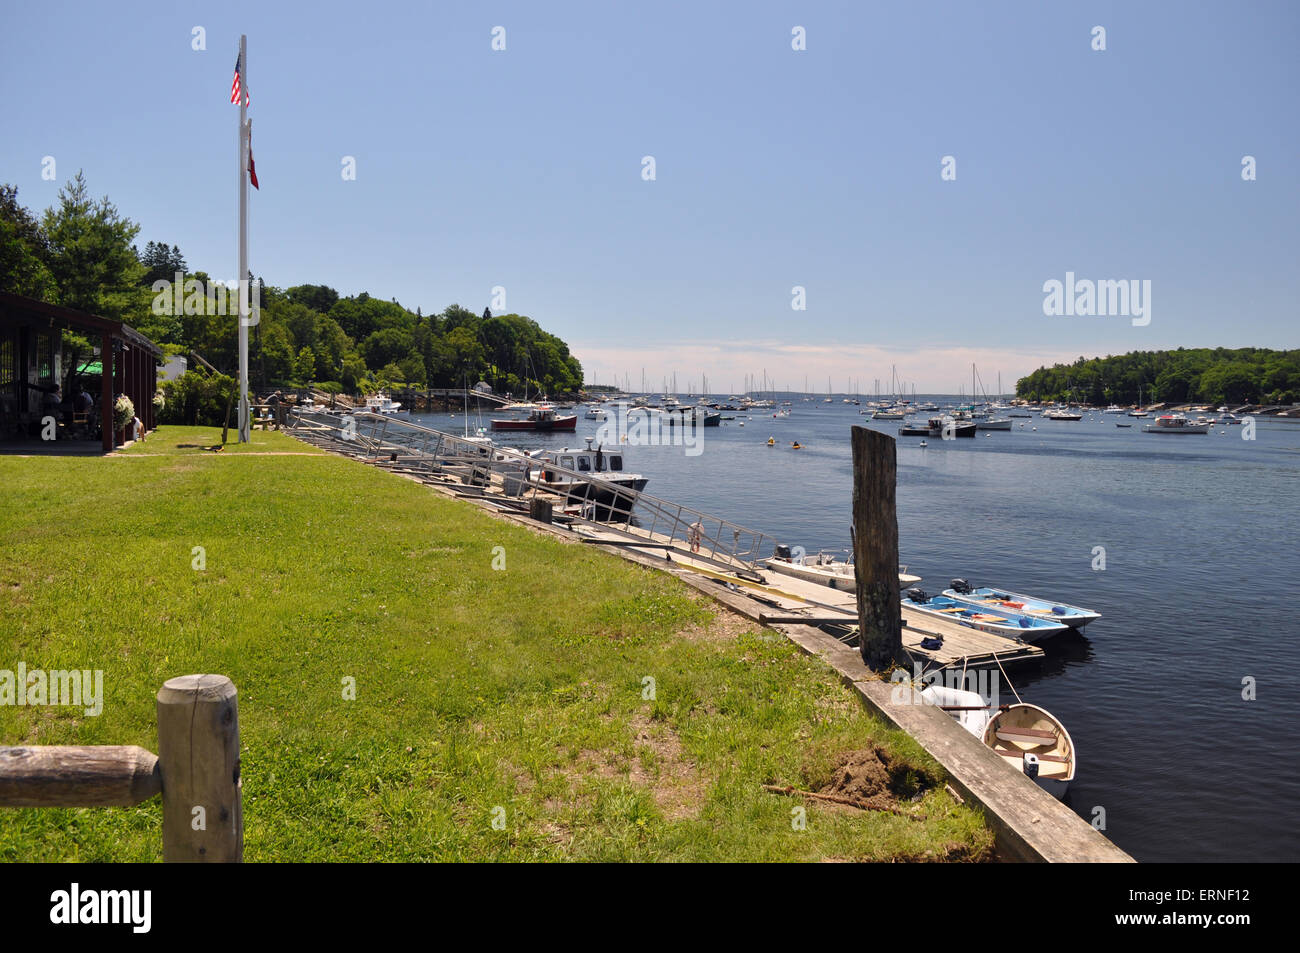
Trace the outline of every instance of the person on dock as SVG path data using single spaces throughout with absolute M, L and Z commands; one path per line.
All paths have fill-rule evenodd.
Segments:
M 688 540 L 692 553 L 699 553 L 702 536 L 703 527 L 701 521 L 697 520 L 688 527 Z

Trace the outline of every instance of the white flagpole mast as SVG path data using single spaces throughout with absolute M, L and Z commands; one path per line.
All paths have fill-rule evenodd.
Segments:
M 239 56 L 241 79 L 239 107 L 239 271 L 240 287 L 238 297 L 239 324 L 238 335 L 239 367 L 239 419 L 238 423 L 239 443 L 250 442 L 250 418 L 248 402 L 248 334 L 251 291 L 249 284 L 247 226 L 249 142 L 247 112 L 249 74 L 246 47 L 246 35 L 241 35 Z

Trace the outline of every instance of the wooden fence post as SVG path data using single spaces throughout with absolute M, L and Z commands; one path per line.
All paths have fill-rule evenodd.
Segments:
M 851 431 L 853 466 L 853 510 L 854 546 L 860 651 L 865 664 L 874 671 L 883 672 L 892 665 L 905 663 L 901 639 L 901 611 L 898 575 L 898 532 L 896 510 L 896 441 L 886 434 L 855 425 Z
M 158 756 L 162 779 L 164 861 L 169 862 L 242 862 L 243 834 L 237 703 L 237 691 L 228 677 L 217 675 L 185 675 L 168 680 L 157 694 L 159 746 Z

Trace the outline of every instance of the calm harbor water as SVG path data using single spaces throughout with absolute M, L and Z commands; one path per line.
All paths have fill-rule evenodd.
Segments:
M 1295 607 L 1299 605 L 1300 425 L 1259 419 L 1253 442 L 1241 439 L 1241 427 L 1215 427 L 1210 435 L 1146 435 L 1139 420 L 1091 413 L 1078 422 L 1015 419 L 1013 431 L 951 441 L 898 438 L 898 504 L 901 558 L 934 594 L 955 576 L 1091 607 L 1104 616 L 1081 632 L 1046 642 L 1046 660 L 1008 669 L 1016 691 L 1062 718 L 1080 751 L 1078 773 L 1066 803 L 1090 822 L 1102 809 L 1107 836 L 1142 861 L 1293 861 L 1300 858 L 1300 765 L 1294 757 L 1300 701 L 1295 681 L 1300 662 Z M 791 417 L 777 420 L 756 410 L 703 432 L 702 453 L 689 457 L 680 446 L 629 447 L 627 468 L 650 477 L 647 492 L 773 535 L 786 543 L 843 554 L 850 545 L 851 497 L 850 427 L 861 424 L 896 435 L 899 422 L 869 421 L 854 406 L 792 397 Z M 578 435 L 507 435 L 513 446 L 578 446 L 599 426 L 579 412 Z M 420 415 L 419 422 L 459 434 L 463 416 Z M 1243 678 L 1255 679 L 1257 699 L 1242 700 Z M 1093 569 L 1098 546 L 1105 548 L 1105 570 Z

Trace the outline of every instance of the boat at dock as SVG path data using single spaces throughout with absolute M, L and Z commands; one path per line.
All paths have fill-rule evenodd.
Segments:
M 543 404 L 531 411 L 527 417 L 515 419 L 491 419 L 491 430 L 516 431 L 566 432 L 576 430 L 577 415 L 558 416 L 552 406 Z
M 1012 610 L 1021 614 L 1049 619 L 1073 628 L 1081 628 L 1101 617 L 1100 613 L 1081 607 L 1061 602 L 1056 602 L 992 587 L 972 587 L 964 578 L 951 580 L 951 587 L 943 591 L 942 595 L 955 601 L 981 607 L 997 607 Z
M 604 451 L 602 447 L 592 448 L 590 437 L 586 449 L 535 450 L 530 456 L 539 465 L 527 475 L 547 489 L 562 495 L 572 503 L 591 504 L 596 510 L 592 518 L 603 521 L 627 516 L 635 502 L 635 495 L 641 493 L 648 483 L 648 477 L 624 470 L 624 456 L 621 450 Z
M 1204 434 L 1208 433 L 1212 424 L 1207 419 L 1190 420 L 1181 414 L 1167 414 L 1157 417 L 1153 423 L 1143 427 L 1143 432 L 1152 433 L 1175 434 Z
M 1077 757 L 1071 737 L 1060 720 L 1043 708 L 1022 702 L 993 714 L 985 728 L 982 739 L 984 744 L 1011 766 L 1019 769 L 1057 799 L 1063 798 L 1076 774 Z
M 772 557 L 761 562 L 764 567 L 776 572 L 813 582 L 843 591 L 852 591 L 856 589 L 856 575 L 853 562 L 838 559 L 834 556 L 823 551 L 812 557 L 794 555 L 789 546 L 778 545 Z M 907 573 L 907 566 L 899 566 L 899 587 L 912 586 L 921 581 L 921 577 Z
M 920 589 L 910 588 L 902 600 L 903 605 L 931 617 L 944 619 L 984 631 L 1027 642 L 1033 642 L 1067 631 L 1069 627 L 1063 623 L 1017 612 L 1011 609 L 991 606 L 974 606 L 942 595 L 931 597 Z
M 1077 758 L 1072 739 L 1060 720 L 1041 707 L 1022 702 L 1005 706 L 993 706 L 979 693 L 942 685 L 929 685 L 918 693 L 925 704 L 940 707 L 1011 767 L 1022 772 L 1055 798 L 1063 799 L 1076 775 Z

